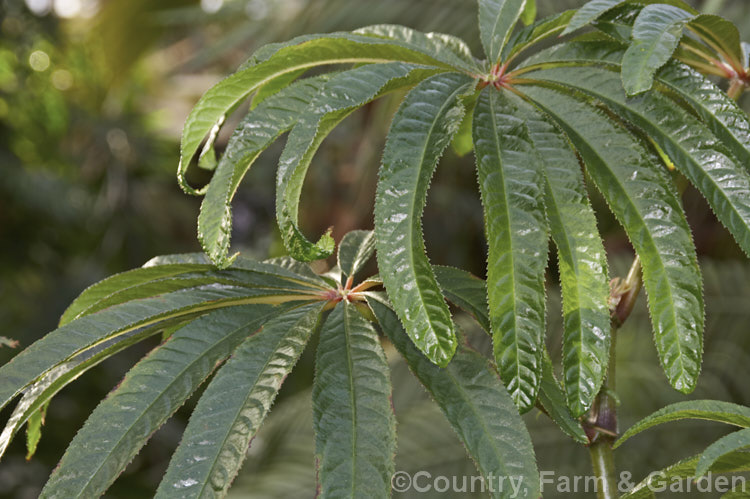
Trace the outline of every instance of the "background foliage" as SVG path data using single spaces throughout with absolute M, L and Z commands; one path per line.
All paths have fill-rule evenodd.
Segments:
M 5 326 L 3 333 L 27 345 L 54 326 L 67 303 L 85 286 L 115 272 L 140 265 L 154 255 L 198 250 L 194 229 L 199 200 L 182 194 L 174 181 L 178 133 L 190 107 L 205 89 L 239 64 L 253 47 L 304 33 L 351 29 L 367 24 L 395 22 L 426 31 L 442 31 L 466 38 L 478 54 L 474 0 L 381 0 L 374 8 L 368 0 L 247 0 L 89 1 L 1 0 L 0 9 L 0 231 L 0 319 Z M 704 269 L 708 322 L 704 372 L 693 398 L 719 398 L 750 406 L 748 388 L 737 382 L 749 341 L 741 325 L 746 323 L 749 270 L 745 270 L 740 250 L 712 216 L 697 192 L 687 191 L 684 203 Z M 333 225 L 336 239 L 352 228 L 371 228 L 375 181 L 384 130 L 399 98 L 395 96 L 354 114 L 330 137 L 316 159 L 303 197 L 302 222 L 313 234 Z M 449 152 L 438 169 L 424 219 L 425 235 L 432 262 L 458 266 L 484 276 L 482 217 L 473 173 L 473 159 Z M 120 379 L 126 367 L 143 352 L 126 351 L 57 396 L 38 455 L 26 464 L 22 439 L 17 440 L 0 466 L 0 497 L 35 497 L 74 432 L 97 403 Z M 267 497 L 287 497 L 277 487 L 290 472 L 308 477 L 313 469 L 305 449 L 307 421 L 295 421 L 300 439 L 277 432 L 286 422 L 275 422 L 307 416 L 309 410 L 298 410 L 310 385 L 312 360 L 308 352 L 283 390 L 279 403 L 232 494 L 248 494 L 250 490 L 269 490 Z M 680 395 L 668 389 L 654 359 L 645 309 L 639 308 L 642 321 L 632 320 L 620 336 L 618 384 L 634 391 L 619 394 L 623 401 L 622 428 Z M 233 240 L 238 247 L 262 257 L 281 251 L 273 218 L 272 174 L 280 146 L 264 154 L 235 199 Z M 110 497 L 141 497 L 154 490 L 184 427 L 190 403 L 161 430 L 127 469 L 128 487 L 115 483 Z M 535 437 L 541 471 L 566 462 L 583 472 L 589 465 L 584 451 L 550 435 L 533 411 L 526 417 Z M 635 478 L 688 452 L 666 437 L 671 428 L 655 430 L 639 443 L 661 450 L 645 459 L 635 443 L 622 448 L 619 460 L 636 463 Z M 739 24 L 744 39 L 750 39 L 750 6 L 743 0 L 696 0 L 689 2 L 704 12 L 717 12 Z M 449 430 L 436 427 L 434 436 L 422 437 L 461 459 L 434 462 L 435 469 L 472 470 Z M 629 244 L 611 219 L 603 218 L 598 222 L 615 265 L 630 252 Z M 395 402 L 402 425 L 436 412 L 424 396 L 410 398 Z M 704 426 L 688 440 L 695 452 L 720 436 Z M 582 0 L 541 0 L 540 15 L 580 5 Z M 423 449 L 411 462 L 397 462 L 398 469 L 420 469 L 422 457 L 436 455 Z M 193 183 L 204 183 L 210 173 L 191 170 Z M 424 442 L 400 441 L 401 450 L 423 448 Z M 0 364 L 12 356 L 9 348 L 0 346 Z M 550 349 L 559 355 L 559 341 L 550 340 Z M 602 200 L 594 197 L 595 208 L 603 208 Z M 219 137 L 219 149 L 228 137 Z

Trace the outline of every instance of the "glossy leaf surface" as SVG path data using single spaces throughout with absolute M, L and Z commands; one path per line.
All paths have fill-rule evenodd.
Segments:
M 268 305 L 251 305 L 230 310 L 221 310 L 206 315 L 177 330 L 166 343 L 153 351 L 132 369 L 113 393 L 96 408 L 70 445 L 42 492 L 41 497 L 89 497 L 101 495 L 124 469 L 154 431 L 161 426 L 211 372 L 219 361 L 225 358 L 249 335 L 259 328 L 266 321 L 285 309 Z
M 706 474 L 714 463 L 723 456 L 745 448 L 750 446 L 750 427 L 745 429 L 731 433 L 721 438 L 706 448 L 703 452 L 696 466 L 695 476 L 702 476 Z
M 314 155 L 323 140 L 344 118 L 363 105 L 393 90 L 414 85 L 436 71 L 432 69 L 403 63 L 389 63 L 363 66 L 337 74 L 328 80 L 291 131 L 279 162 L 276 185 L 276 216 L 284 243 L 291 256 L 304 262 L 328 257 L 333 253 L 334 241 L 329 234 L 323 235 L 316 244 L 308 241 L 298 226 L 299 201 L 305 176 Z
M 357 230 L 348 232 L 343 238 L 339 246 L 337 258 L 339 267 L 345 276 L 352 277 L 362 268 L 372 256 L 375 250 L 375 236 L 374 231 Z
M 689 228 L 673 186 L 655 157 L 651 154 L 630 134 L 607 118 L 601 111 L 586 103 L 559 92 L 545 88 L 524 86 L 523 91 L 544 109 L 565 131 L 585 161 L 587 170 L 626 232 L 642 263 L 644 284 L 646 288 L 655 341 L 663 369 L 673 387 L 687 394 L 694 389 L 699 374 L 702 354 L 702 336 L 704 320 L 701 277 Z
M 322 308 L 322 304 L 311 304 L 289 311 L 265 324 L 262 329 L 242 342 L 225 365 L 221 367 L 199 400 L 155 497 L 223 497 L 244 460 L 251 441 L 268 413 L 282 383 L 296 363 L 315 328 Z
M 541 361 L 545 315 L 544 277 L 547 260 L 547 230 L 543 202 L 543 163 L 531 139 L 528 126 L 519 115 L 519 107 L 526 105 L 509 92 L 499 92 L 489 87 L 481 94 L 474 116 L 474 135 L 478 177 L 484 211 L 488 250 L 487 262 L 488 299 L 495 357 L 501 376 L 511 396 L 522 412 L 530 410 L 534 405 L 541 380 Z
M 745 428 L 750 427 L 750 408 L 740 405 L 728 402 L 709 400 L 695 400 L 675 403 L 665 407 L 640 420 L 628 429 L 615 443 L 616 448 L 629 438 L 645 430 L 657 425 L 668 422 L 686 419 L 699 419 L 725 423 Z
M 333 33 L 325 35 L 304 36 L 286 43 L 270 46 L 242 68 L 207 91 L 193 108 L 184 125 L 178 171 L 178 180 L 185 191 L 192 194 L 203 193 L 189 186 L 185 178 L 185 173 L 193 156 L 212 128 L 223 121 L 224 117 L 252 93 L 277 78 L 317 66 L 336 64 L 369 63 L 396 61 L 423 64 L 435 64 L 449 70 L 451 66 L 438 61 L 418 48 L 389 39 L 346 33 Z
M 228 255 L 232 226 L 231 201 L 242 179 L 257 157 L 282 134 L 290 129 L 300 118 L 316 94 L 320 91 L 328 76 L 305 79 L 279 91 L 255 107 L 239 124 L 233 133 L 211 181 L 207 188 L 198 219 L 198 236 L 202 246 L 213 263 L 221 267 L 229 264 Z
M 526 0 L 479 0 L 479 28 L 481 41 L 490 64 L 498 62 L 501 52 L 508 40 L 514 27 L 525 9 Z
M 333 498 L 388 497 L 391 489 L 391 477 L 394 473 L 395 435 L 395 416 L 390 402 L 391 388 L 386 359 L 377 335 L 371 324 L 362 317 L 353 305 L 344 300 L 335 307 L 322 326 L 317 354 L 315 379 L 313 385 L 313 420 L 316 444 L 315 449 L 320 498 Z
M 421 217 L 430 181 L 440 156 L 460 126 L 464 112 L 460 97 L 470 89 L 472 80 L 462 75 L 446 73 L 429 78 L 413 89 L 407 96 L 394 117 L 385 147 L 375 202 L 375 225 L 377 256 L 381 277 L 392 301 L 409 335 L 422 352 L 438 365 L 445 366 L 454 353 L 457 344 L 450 314 L 425 253 L 421 224 Z
M 495 372 L 484 357 L 469 349 L 461 348 L 447 368 L 439 368 L 416 349 L 403 330 L 395 313 L 377 297 L 371 296 L 368 301 L 382 329 L 406 360 L 411 370 L 430 393 L 477 465 L 482 476 L 504 476 L 521 478 L 519 497 L 539 497 L 539 479 L 529 434 L 512 400 Z M 492 490 L 493 498 L 510 498 L 514 492 L 506 487 L 504 491 Z
M 628 99 L 622 89 L 617 75 L 610 71 L 593 68 L 559 68 L 528 74 L 529 77 L 554 81 L 584 91 L 603 102 L 619 115 L 624 117 L 643 130 L 671 159 L 677 167 L 703 195 L 720 221 L 728 228 L 746 254 L 750 254 L 750 176 L 747 172 L 703 124 L 663 95 L 651 91 L 634 99 Z
M 637 18 L 632 31 L 633 42 L 625 52 L 622 63 L 622 79 L 625 90 L 629 96 L 648 90 L 652 85 L 655 72 L 667 62 L 678 45 L 685 25 L 695 16 L 679 8 L 657 4 L 644 7 Z

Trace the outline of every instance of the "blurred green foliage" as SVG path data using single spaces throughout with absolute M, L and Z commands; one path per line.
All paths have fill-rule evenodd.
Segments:
M 425 31 L 442 31 L 466 38 L 477 48 L 475 0 L 120 0 L 71 2 L 88 7 L 80 17 L 60 18 L 66 0 L 0 0 L 0 321 L 3 334 L 26 346 L 53 328 L 65 307 L 82 288 L 112 273 L 135 267 L 157 254 L 196 251 L 195 224 L 200 199 L 183 195 L 174 180 L 181 122 L 200 94 L 241 62 L 258 46 L 304 33 L 351 29 L 370 24 L 399 23 Z M 353 228 L 371 228 L 374 191 L 384 129 L 401 96 L 366 106 L 332 134 L 314 162 L 303 198 L 302 225 L 315 234 L 333 225 L 336 239 Z M 686 192 L 685 205 L 700 256 L 729 262 L 712 264 L 706 274 L 709 326 L 703 379 L 699 394 L 750 405 L 748 388 L 735 380 L 747 365 L 746 312 L 746 269 L 731 262 L 741 253 L 695 192 Z M 37 455 L 27 464 L 20 439 L 0 464 L 0 497 L 35 497 L 75 431 L 141 352 L 124 352 L 64 391 L 53 401 Z M 440 164 L 425 214 L 425 235 L 433 263 L 454 265 L 484 275 L 483 222 L 471 156 L 460 157 L 451 151 Z M 274 165 L 281 148 L 277 146 L 262 156 L 235 199 L 235 247 L 259 256 L 281 252 L 273 219 Z M 627 408 L 624 425 L 677 398 L 659 373 L 643 369 L 644 365 L 657 366 L 642 311 L 643 326 L 635 319 L 625 333 L 620 354 L 626 359 L 617 384 L 632 391 L 621 394 Z M 161 430 L 128 469 L 128 487 L 116 482 L 109 497 L 144 497 L 156 487 L 190 411 L 182 410 Z M 457 443 L 450 433 L 417 423 L 435 409 L 422 395 L 395 401 L 404 425 L 414 424 L 415 441 L 402 441 L 399 466 L 409 467 L 432 455 L 419 446 L 426 441 L 439 442 L 445 454 Z M 235 495 L 247 497 L 298 497 L 292 493 L 251 494 L 253 489 L 284 463 L 284 443 L 297 434 L 280 435 L 274 428 L 287 428 L 273 420 L 261 436 L 246 469 L 260 474 L 241 477 Z M 589 464 L 585 457 L 532 419 L 541 470 L 565 463 Z M 292 418 L 307 410 L 305 394 L 311 379 L 311 361 L 305 357 L 285 387 L 275 419 Z M 719 13 L 738 23 L 745 40 L 750 39 L 750 3 L 745 0 L 692 0 L 697 8 Z M 622 462 L 637 460 L 649 445 L 663 449 L 632 471 L 657 467 L 683 456 L 658 434 L 652 441 L 622 448 Z M 600 198 L 594 197 L 608 250 L 615 255 L 630 254 L 630 246 Z M 581 5 L 583 0 L 538 0 L 540 16 Z M 309 461 L 307 450 L 295 447 L 298 459 L 287 462 L 302 484 L 313 463 L 294 468 L 300 457 Z M 717 436 L 699 425 L 694 451 Z M 206 183 L 211 173 L 197 168 L 190 171 L 192 184 Z M 447 458 L 439 464 L 463 473 L 468 463 Z M 0 363 L 6 362 L 14 352 L 0 342 Z M 229 137 L 221 135 L 216 144 L 220 151 Z M 615 265 L 612 276 L 624 272 Z

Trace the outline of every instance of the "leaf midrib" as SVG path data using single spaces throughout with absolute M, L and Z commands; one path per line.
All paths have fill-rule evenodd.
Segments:
M 581 296 L 585 296 L 581 291 L 581 282 L 578 264 L 578 259 L 574 257 L 572 248 L 577 247 L 574 236 L 570 236 L 565 223 L 558 224 L 564 234 L 566 250 L 570 256 L 575 276 L 575 296 L 573 298 L 575 308 L 580 311 L 582 310 L 582 301 Z M 549 190 L 553 206 L 558 218 L 562 221 L 563 219 L 553 187 L 545 173 L 545 181 Z M 584 368 L 581 355 L 578 355 L 577 370 L 578 374 L 577 387 L 580 395 L 582 381 L 585 377 Z M 576 329 L 578 333 L 578 342 L 580 346 L 577 350 L 584 351 L 583 331 L 584 333 L 583 321 L 579 319 L 579 323 Z M 572 297 L 568 294 L 563 300 L 568 300 Z M 558 243 L 558 251 L 561 251 L 561 247 Z
M 676 149 L 678 149 L 686 160 L 693 164 L 695 169 L 703 173 L 703 178 L 708 180 L 714 188 L 714 191 L 719 193 L 731 210 L 739 219 L 746 229 L 750 232 L 750 224 L 737 210 L 734 203 L 730 200 L 723 187 L 719 185 L 711 175 L 703 169 L 701 165 L 689 151 L 657 122 L 651 121 L 637 109 L 620 103 L 606 95 L 594 90 L 569 83 L 554 80 L 555 83 L 578 90 L 591 95 L 607 103 L 614 108 L 626 109 L 626 112 L 636 116 L 641 122 L 640 128 L 645 129 L 642 123 L 649 123 L 665 139 Z M 729 159 L 734 159 L 733 156 L 724 151 L 720 151 Z M 747 170 L 741 169 L 737 170 L 744 172 Z
M 130 434 L 136 423 L 140 421 L 143 417 L 164 395 L 185 373 L 189 369 L 206 356 L 207 352 L 217 349 L 231 337 L 252 323 L 258 321 L 260 322 L 258 318 L 254 318 L 247 321 L 243 326 L 239 326 L 213 344 L 208 349 L 203 350 L 201 354 L 193 359 L 193 361 L 186 365 L 179 371 L 159 394 L 144 409 L 133 423 L 129 425 L 128 430 L 120 436 L 112 447 L 112 451 L 106 453 L 100 464 L 96 467 L 84 486 L 75 497 L 79 498 L 86 492 L 88 487 L 98 474 L 111 455 L 117 450 L 125 437 Z M 272 311 L 264 316 L 267 318 L 279 311 Z M 264 326 L 260 326 L 253 334 L 257 334 Z M 203 382 L 196 384 L 196 388 Z
M 284 335 L 281 335 L 276 343 L 276 347 L 271 355 L 267 357 L 255 381 L 247 391 L 247 395 L 244 402 L 238 406 L 232 421 L 236 422 L 238 416 L 245 407 L 246 402 L 259 384 L 262 374 L 265 373 L 269 365 L 278 353 L 278 347 L 284 342 L 300 323 L 304 322 L 307 318 L 308 314 L 304 314 L 289 329 Z M 207 474 L 206 479 L 201 486 L 199 497 L 203 497 L 203 492 L 206 488 L 220 458 L 221 450 L 225 448 L 227 440 L 232 433 L 232 426 L 230 426 L 222 439 L 222 445 L 218 447 L 219 450 L 211 461 L 211 465 Z M 249 338 L 256 336 L 262 332 L 263 326 L 247 337 Z M 300 305 L 284 312 L 286 314 L 305 305 Z
M 507 242 L 512 262 L 510 269 L 512 288 L 511 297 L 513 305 L 514 341 L 516 376 L 518 380 L 518 388 L 513 391 L 523 393 L 521 378 L 521 351 L 519 341 L 518 312 L 516 294 L 516 286 L 517 284 L 515 274 L 516 256 L 513 249 L 511 205 L 508 197 L 507 186 L 505 180 L 505 173 L 503 169 L 502 156 L 502 150 L 498 136 L 499 132 L 495 110 L 495 95 L 492 91 L 490 94 L 490 110 L 492 129 L 494 133 L 492 134 L 498 157 L 498 169 L 502 181 L 503 197 L 506 209 L 505 213 L 508 226 L 507 237 Z M 499 330 L 497 333 L 502 334 Z
M 408 235 L 410 251 L 408 251 L 410 264 L 409 269 L 415 281 L 415 287 L 418 293 L 421 303 L 425 303 L 423 290 L 416 278 L 415 265 L 415 258 L 417 254 L 414 250 L 415 232 L 417 232 L 420 224 L 420 217 L 415 216 L 418 209 L 416 205 L 417 198 L 416 194 L 420 181 L 420 174 L 425 164 L 425 157 L 430 140 L 437 125 L 444 116 L 444 111 L 453 105 L 455 96 L 459 94 L 463 90 L 466 85 L 460 85 L 455 89 L 441 105 L 430 126 L 420 154 L 419 171 L 415 177 L 415 183 L 411 191 L 413 195 L 410 198 L 410 210 L 412 222 L 409 226 Z M 425 312 L 424 314 L 429 325 L 430 330 L 438 341 L 439 349 L 442 350 L 442 343 L 433 324 L 430 314 Z M 435 159 L 435 169 L 440 159 Z
M 676 308 L 674 305 L 674 297 L 671 284 L 667 286 L 670 308 L 670 316 L 673 322 L 673 331 L 671 335 L 676 338 L 675 344 L 677 345 L 678 353 L 677 357 L 680 368 L 680 375 L 678 379 L 682 379 L 687 373 L 683 359 L 684 353 L 677 329 L 679 322 L 676 313 Z M 659 267 L 663 275 L 667 275 L 666 268 L 663 261 L 661 253 L 656 246 L 652 235 L 639 210 L 637 208 L 633 210 L 642 226 L 646 228 L 645 233 L 652 249 L 652 254 L 657 255 L 656 259 L 659 263 Z M 622 195 L 622 198 L 627 200 L 632 209 L 635 206 L 619 178 L 610 171 L 609 167 L 604 168 L 609 174 L 608 176 L 613 180 Z M 588 147 L 595 156 L 599 159 L 600 163 L 604 165 L 608 164 L 598 152 L 594 148 L 589 145 Z M 542 106 L 532 100 L 535 104 L 541 106 L 549 114 L 557 117 L 558 122 L 561 120 L 557 114 L 549 110 L 546 106 Z M 535 80 L 531 80 L 529 84 L 545 87 L 545 82 Z M 583 139 L 579 133 L 575 132 L 579 139 L 588 144 L 588 141 Z M 644 277 L 647 272 L 644 266 Z M 671 283 L 672 279 L 667 279 L 667 282 Z

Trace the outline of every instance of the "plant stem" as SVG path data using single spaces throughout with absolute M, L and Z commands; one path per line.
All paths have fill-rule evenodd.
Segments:
M 616 471 L 612 447 L 617 435 L 617 402 L 614 395 L 615 385 L 616 345 L 617 331 L 631 313 L 641 288 L 641 268 L 640 259 L 636 256 L 625 280 L 617 286 L 615 292 L 619 294 L 617 304 L 612 313 L 611 339 L 607 377 L 598 395 L 585 426 L 591 442 L 589 448 L 593 471 L 597 479 L 597 498 L 602 499 L 615 499 L 618 495 Z

